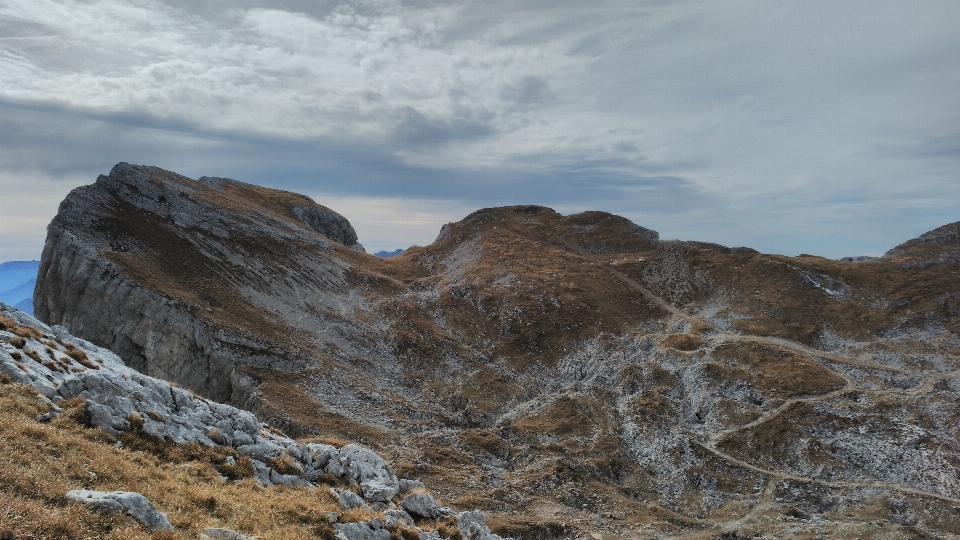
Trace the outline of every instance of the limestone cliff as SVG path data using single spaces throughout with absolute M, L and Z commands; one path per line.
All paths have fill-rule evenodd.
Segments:
M 235 366 L 302 368 L 311 362 L 300 326 L 320 327 L 334 335 L 340 325 L 353 326 L 349 320 L 325 312 L 351 310 L 343 304 L 350 292 L 343 275 L 348 264 L 335 257 L 334 243 L 361 250 L 355 232 L 345 218 L 302 196 L 265 189 L 226 179 L 205 178 L 195 181 L 155 168 L 120 164 L 94 184 L 75 189 L 64 201 L 48 229 L 34 301 L 36 315 L 47 322 L 69 326 L 74 332 L 115 351 L 137 370 L 177 382 L 220 401 L 231 398 L 231 374 Z M 259 338 L 264 334 L 284 337 L 270 341 Z

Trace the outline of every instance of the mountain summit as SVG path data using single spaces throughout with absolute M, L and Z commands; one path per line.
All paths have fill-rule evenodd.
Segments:
M 786 535 L 920 535 L 957 530 L 960 484 L 959 286 L 960 224 L 948 225 L 866 261 L 834 261 L 814 256 L 786 257 L 698 242 L 661 241 L 656 232 L 611 214 L 596 211 L 567 216 L 537 205 L 484 209 L 443 227 L 436 241 L 387 259 L 365 254 L 347 219 L 305 197 L 218 178 L 193 180 L 158 168 L 120 164 L 94 184 L 72 191 L 49 227 L 34 300 L 37 317 L 114 351 L 133 369 L 172 381 L 209 398 L 247 408 L 293 436 L 334 436 L 366 444 L 391 457 L 400 475 L 428 480 L 448 502 L 498 513 L 490 529 L 524 539 L 606 534 L 641 538 L 693 531 L 739 538 L 766 531 Z

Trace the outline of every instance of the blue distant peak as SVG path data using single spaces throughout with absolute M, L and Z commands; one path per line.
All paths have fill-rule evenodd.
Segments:
M 32 297 L 40 265 L 39 261 L 11 261 L 0 264 L 0 301 L 21 309 L 28 304 L 32 312 Z
M 390 258 L 404 253 L 405 249 L 398 249 L 392 252 L 382 251 L 375 253 L 375 256 L 383 258 Z

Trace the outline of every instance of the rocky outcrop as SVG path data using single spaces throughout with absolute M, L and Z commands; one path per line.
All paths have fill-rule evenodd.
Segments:
M 10 306 L 0 303 L 0 374 L 6 381 L 32 386 L 48 400 L 51 410 L 37 420 L 50 421 L 62 410 L 55 403 L 71 398 L 84 397 L 91 426 L 103 428 L 116 435 L 131 431 L 140 432 L 158 440 L 231 448 L 251 461 L 256 478 L 264 485 L 312 486 L 322 477 L 332 477 L 359 487 L 364 496 L 345 490 L 334 491 L 344 509 L 375 507 L 392 512 L 390 525 L 401 524 L 416 531 L 412 521 L 394 501 L 401 483 L 384 458 L 354 443 L 338 448 L 329 445 L 298 442 L 260 423 L 252 413 L 196 396 L 168 382 L 144 375 L 126 366 L 116 354 L 69 334 L 62 326 L 50 327 Z M 67 493 L 67 498 L 113 513 L 125 512 L 151 530 L 172 530 L 166 515 L 156 511 L 147 499 L 138 493 L 74 490 Z M 390 538 L 387 522 L 378 519 L 371 522 L 336 524 L 339 533 L 350 539 Z M 217 529 L 206 534 L 213 538 L 232 538 L 227 531 Z M 416 485 L 415 481 L 404 479 L 404 486 Z M 231 457 L 226 465 L 234 465 L 237 461 Z
M 204 178 L 196 181 L 155 168 L 122 163 L 92 185 L 77 188 L 68 195 L 48 229 L 33 303 L 39 319 L 70 328 L 74 333 L 119 353 L 133 369 L 175 382 L 218 401 L 228 400 L 232 394 L 231 375 L 237 366 L 295 369 L 311 364 L 309 340 L 263 340 L 262 335 L 293 335 L 301 333 L 289 324 L 295 319 L 336 333 L 343 320 L 326 321 L 325 305 L 339 313 L 343 308 L 339 293 L 349 292 L 342 275 L 346 264 L 334 257 L 336 242 L 363 251 L 348 220 L 302 196 L 261 188 L 226 179 Z

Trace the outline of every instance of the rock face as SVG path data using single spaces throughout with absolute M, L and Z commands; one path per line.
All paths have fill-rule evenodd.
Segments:
M 304 367 L 311 362 L 302 344 L 288 338 L 283 345 L 263 343 L 256 334 L 292 336 L 301 333 L 292 321 L 337 332 L 339 324 L 322 313 L 343 308 L 336 293 L 346 289 L 343 273 L 347 265 L 333 256 L 333 242 L 361 250 L 355 232 L 345 218 L 305 197 L 218 178 L 202 178 L 196 181 L 155 168 L 120 164 L 94 184 L 76 189 L 62 202 L 57 217 L 50 223 L 33 304 L 40 319 L 71 328 L 74 332 L 118 353 L 134 368 L 146 374 L 172 380 L 221 401 L 231 398 L 231 374 L 235 366 L 273 367 L 282 359 L 283 368 Z
M 434 243 L 385 260 L 362 253 L 342 222 L 301 197 L 220 179 L 194 181 L 159 169 L 120 165 L 107 177 L 70 195 L 50 228 L 35 299 L 40 318 L 117 352 L 133 368 L 177 382 L 215 401 L 230 401 L 295 435 L 328 434 L 361 441 L 398 464 L 397 475 L 421 477 L 454 507 L 472 507 L 481 497 L 485 510 L 505 513 L 488 526 L 505 534 L 534 537 L 603 534 L 653 536 L 680 528 L 730 537 L 758 534 L 904 536 L 904 526 L 932 536 L 959 528 L 950 508 L 960 504 L 960 445 L 957 441 L 960 358 L 960 224 L 948 225 L 895 248 L 876 260 L 834 261 L 812 256 L 786 257 L 698 242 L 660 241 L 657 233 L 610 214 L 592 211 L 566 217 L 536 205 L 483 209 L 444 227 Z M 358 482 L 369 505 L 413 489 L 360 455 L 316 446 L 291 470 L 258 470 L 268 482 L 306 481 L 329 473 Z M 210 441 L 230 443 L 226 430 Z M 486 534 L 466 521 L 471 536 Z

